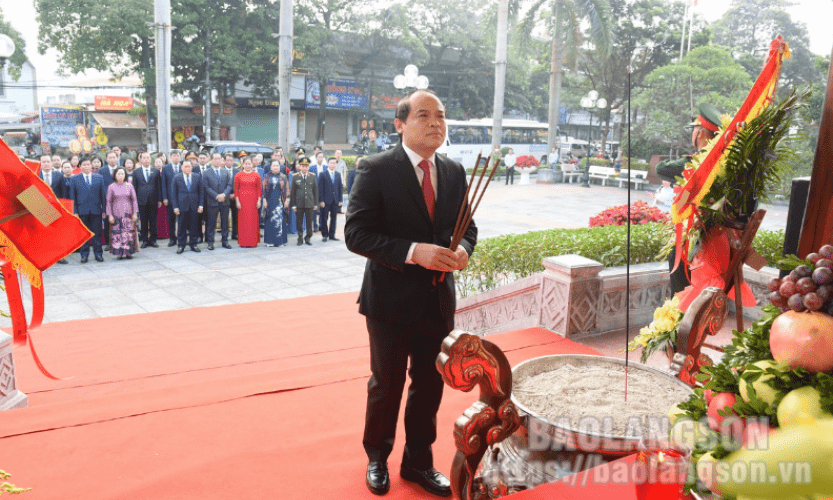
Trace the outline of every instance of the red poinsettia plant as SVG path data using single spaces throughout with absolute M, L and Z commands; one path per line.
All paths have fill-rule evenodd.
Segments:
M 518 168 L 535 167 L 539 167 L 540 165 L 539 161 L 533 156 L 529 155 L 523 155 L 517 157 L 515 167 Z
M 639 200 L 632 204 L 630 218 L 631 224 L 646 224 L 652 222 L 660 222 L 665 223 L 670 220 L 669 215 L 656 207 L 650 207 L 645 201 Z M 609 208 L 597 215 L 590 218 L 590 227 L 605 226 L 612 225 L 619 226 L 626 225 L 628 220 L 628 205 L 624 205 Z

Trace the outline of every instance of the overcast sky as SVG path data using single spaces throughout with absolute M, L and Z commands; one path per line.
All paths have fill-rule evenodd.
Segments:
M 0 0 L 4 16 L 25 38 L 27 56 L 36 68 L 40 85 L 39 94 L 41 101 L 45 100 L 45 96 L 71 92 L 69 90 L 43 88 L 49 84 L 81 84 L 79 80 L 88 78 L 72 77 L 69 81 L 59 78 L 55 73 L 60 55 L 53 49 L 42 55 L 37 52 L 37 42 L 38 26 L 34 4 L 35 0 Z M 833 18 L 833 0 L 799 0 L 797 5 L 788 9 L 793 19 L 806 23 L 810 37 L 810 50 L 815 54 L 829 55 L 833 46 L 833 32 L 830 28 L 830 22 Z M 708 21 L 712 22 L 720 18 L 731 3 L 727 0 L 699 0 L 695 10 Z M 130 95 L 130 91 L 107 91 L 112 95 Z M 87 77 L 102 76 L 95 72 L 87 72 Z

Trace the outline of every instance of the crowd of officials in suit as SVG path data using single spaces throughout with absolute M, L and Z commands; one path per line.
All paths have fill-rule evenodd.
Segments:
M 219 154 L 172 151 L 169 160 L 162 152 L 153 159 L 148 151 L 139 152 L 136 160 L 122 157 L 120 149 L 116 147 L 106 153 L 104 164 L 98 156 L 73 156 L 65 161 L 58 156 L 42 156 L 39 177 L 50 186 L 57 197 L 72 201 L 73 211 L 94 235 L 80 249 L 81 263 L 88 262 L 91 247 L 96 261 L 102 262 L 105 249 L 119 259 L 131 259 L 140 248 L 157 247 L 160 239 L 168 239 L 168 247 L 177 246 L 179 255 L 188 247 L 191 251 L 200 252 L 199 244 L 204 243 L 213 251 L 218 231 L 222 248 L 231 249 L 230 240 L 237 240 L 240 247 L 257 247 L 262 240 L 267 246 L 277 247 L 288 244 L 290 234 L 297 234 L 297 245 L 310 244 L 313 233 L 320 231 L 323 241 L 336 240 L 337 215 L 341 213 L 345 175 L 349 191 L 355 176 L 355 168 L 349 171 L 339 152 L 325 161 L 324 153 L 317 148 L 310 160 L 302 148 L 296 149 L 294 161 L 290 161 L 279 147 L 271 159 L 259 154 L 250 156 L 246 152 Z

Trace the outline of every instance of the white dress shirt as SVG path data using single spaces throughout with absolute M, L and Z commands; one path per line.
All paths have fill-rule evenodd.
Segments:
M 418 181 L 419 189 L 422 193 L 422 185 L 424 177 L 424 171 L 418 166 L 421 161 L 428 160 L 430 164 L 431 183 L 433 188 L 435 199 L 438 191 L 437 180 L 436 153 L 432 154 L 430 158 L 423 158 L 418 154 L 406 146 L 403 141 L 402 145 L 415 171 Z M 412 242 L 407 255 L 405 263 L 408 264 L 416 264 L 412 259 L 413 253 L 418 242 Z

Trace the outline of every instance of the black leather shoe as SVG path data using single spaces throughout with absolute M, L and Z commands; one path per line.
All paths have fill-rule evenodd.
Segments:
M 403 479 L 417 483 L 428 492 L 435 495 L 444 497 L 451 496 L 450 480 L 445 475 L 433 468 L 422 471 L 411 468 L 403 465 L 400 471 L 400 475 Z
M 338 238 L 334 237 L 330 236 L 332 237 L 329 237 L 329 240 L 332 241 L 341 241 Z
M 142 249 L 144 249 L 148 247 L 148 243 L 147 242 L 143 242 L 140 247 Z
M 68 261 L 65 259 L 60 259 L 58 262 L 58 264 L 68 264 Z
M 80 263 L 82 263 L 83 264 L 88 262 L 88 257 L 82 257 L 80 261 Z
M 147 245 L 154 248 L 158 248 L 160 246 L 157 243 L 153 242 L 154 243 L 150 243 Z
M 176 252 L 178 254 L 182 254 L 184 251 L 184 247 L 180 247 Z
M 307 240 L 306 239 L 305 244 L 308 245 L 312 246 L 312 245 L 311 241 Z
M 98 262 L 104 262 L 103 256 L 95 256 L 95 260 Z
M 214 249 L 214 248 L 213 244 L 209 243 L 207 246 L 207 249 L 213 251 Z
M 172 241 L 174 240 L 170 241 L 169 242 L 167 246 L 169 247 L 172 247 L 176 245 L 176 241 Z
M 322 242 L 326 242 L 328 239 L 329 238 L 325 236 L 322 238 Z
M 192 246 L 190 247 L 193 252 L 199 253 L 202 251 L 196 246 Z
M 366 485 L 371 492 L 377 495 L 383 495 L 389 492 L 390 484 L 390 480 L 387 465 L 383 462 L 369 462 L 366 475 Z
M 303 241 L 299 239 L 297 242 L 297 246 L 299 246 L 303 245 Z
M 229 243 L 225 242 L 226 243 L 222 243 L 222 247 L 228 249 L 232 249 L 231 245 Z

